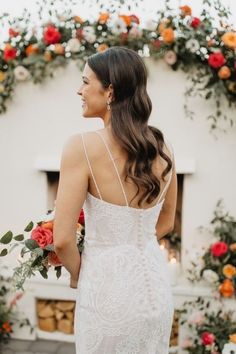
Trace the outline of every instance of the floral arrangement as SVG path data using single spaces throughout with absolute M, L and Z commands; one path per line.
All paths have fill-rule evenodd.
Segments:
M 111 6 L 111 11 L 106 10 L 101 4 L 101 11 L 95 21 L 83 19 L 77 14 L 72 14 L 71 10 L 64 10 L 63 14 L 59 14 L 55 6 L 55 1 L 42 0 L 38 11 L 39 19 L 37 26 L 30 26 L 31 20 L 31 15 L 26 9 L 21 17 L 12 19 L 6 13 L 0 18 L 2 26 L 9 28 L 8 37 L 0 47 L 0 114 L 7 109 L 6 102 L 12 97 L 16 83 L 22 81 L 31 80 L 35 83 L 41 82 L 47 77 L 53 77 L 56 67 L 65 66 L 70 60 L 75 60 L 81 68 L 89 55 L 103 51 L 112 46 L 128 46 L 143 56 L 150 56 L 157 59 L 162 58 L 174 70 L 181 68 L 188 73 L 192 83 L 186 90 L 186 98 L 198 94 L 207 99 L 213 97 L 216 101 L 216 112 L 207 117 L 211 122 L 212 130 L 218 126 L 219 119 L 223 118 L 233 124 L 233 120 L 223 115 L 221 108 L 221 96 L 225 96 L 230 106 L 236 104 L 236 63 L 235 59 L 236 41 L 236 33 L 234 28 L 228 23 L 230 12 L 221 4 L 220 0 L 203 0 L 203 7 L 200 16 L 196 17 L 189 6 L 182 6 L 176 10 L 170 8 L 169 1 L 165 1 L 165 9 L 157 12 L 154 17 L 142 25 L 140 19 L 134 14 L 120 13 Z M 192 118 L 193 114 L 185 104 L 185 113 Z M 42 20 L 44 10 L 49 12 L 43 16 L 50 18 L 46 21 Z M 216 13 L 214 17 L 209 14 L 214 9 Z
M 216 310 L 212 311 L 209 308 L 211 303 L 200 297 L 195 301 L 185 302 L 183 305 L 183 309 L 180 310 L 181 318 L 181 324 L 184 324 L 187 328 L 189 335 L 185 338 L 181 344 L 182 348 L 188 353 L 193 354 L 232 354 L 236 353 L 236 323 L 233 319 L 233 312 L 231 311 Z M 222 303 L 217 306 L 222 307 Z
M 58 279 L 61 275 L 62 265 L 54 250 L 53 239 L 53 226 L 55 210 L 49 210 L 46 216 L 43 220 L 36 223 L 35 227 L 32 221 L 28 224 L 24 230 L 24 232 L 29 233 L 30 231 L 30 236 L 25 237 L 24 234 L 14 236 L 11 230 L 1 237 L 0 244 L 8 245 L 8 247 L 3 248 L 0 254 L 0 256 L 5 256 L 17 246 L 21 246 L 20 254 L 18 260 L 21 264 L 15 268 L 12 279 L 13 285 L 16 289 L 23 289 L 23 285 L 26 279 L 30 278 L 31 276 L 35 275 L 35 272 L 39 272 L 41 276 L 47 279 L 49 269 L 53 266 Z M 83 250 L 83 246 L 85 230 L 85 226 L 84 213 L 82 209 L 78 219 L 76 236 L 77 234 L 77 246 L 81 254 Z
M 0 351 L 2 345 L 7 343 L 10 338 L 13 331 L 13 324 L 18 323 L 20 327 L 25 325 L 30 326 L 29 319 L 19 319 L 15 310 L 15 308 L 17 305 L 17 301 L 22 297 L 23 293 L 16 293 L 13 298 L 9 301 L 7 299 L 8 294 L 9 296 L 10 288 L 6 285 L 10 283 L 10 279 L 5 279 L 0 275 L 0 284 L 1 282 L 0 291 Z
M 217 241 L 215 241 L 207 248 L 202 256 L 201 268 L 198 277 L 194 270 L 196 265 L 193 261 L 193 269 L 190 269 L 190 280 L 194 281 L 199 280 L 202 278 L 217 288 L 221 296 L 229 298 L 235 297 L 236 293 L 236 220 L 228 213 L 224 213 L 223 210 L 222 201 L 218 201 L 211 224 L 213 227 L 213 233 Z

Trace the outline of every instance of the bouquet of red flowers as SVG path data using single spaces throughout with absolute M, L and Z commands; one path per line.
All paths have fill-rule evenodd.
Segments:
M 23 289 L 23 285 L 26 279 L 31 277 L 35 272 L 39 272 L 44 278 L 48 279 L 48 271 L 53 266 L 58 279 L 61 275 L 61 271 L 62 265 L 54 250 L 53 239 L 54 210 L 49 210 L 44 218 L 35 224 L 31 221 L 23 231 L 30 234 L 29 238 L 24 236 L 26 235 L 22 234 L 14 236 L 11 230 L 0 238 L 0 244 L 7 245 L 1 251 L 0 256 L 5 256 L 17 246 L 21 246 L 19 258 L 20 265 L 14 268 L 13 279 L 13 285 L 18 289 Z M 85 226 L 84 213 L 82 209 L 78 219 L 76 236 L 77 234 L 77 246 L 81 254 L 83 250 L 83 244 L 85 232 Z

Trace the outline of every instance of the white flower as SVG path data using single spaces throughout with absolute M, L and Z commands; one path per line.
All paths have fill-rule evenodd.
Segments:
M 151 19 L 147 20 L 146 19 L 144 26 L 145 29 L 151 31 L 155 31 L 157 27 L 157 22 Z
M 174 65 L 176 62 L 177 61 L 177 57 L 176 53 L 172 50 L 168 50 L 164 55 L 164 59 L 167 64 L 170 65 Z
M 125 22 L 120 18 L 116 18 L 118 19 L 111 19 L 111 21 L 109 21 L 109 26 L 113 34 L 120 34 L 124 32 L 127 32 L 127 28 Z
M 219 278 L 218 274 L 210 269 L 205 269 L 207 270 L 204 270 L 202 275 L 205 280 L 211 284 L 212 284 L 216 283 L 219 279 Z
M 226 343 L 224 346 L 222 353 L 223 354 L 236 354 L 236 344 L 232 343 Z
M 24 81 L 28 79 L 30 75 L 29 71 L 23 66 L 18 66 L 14 69 L 14 73 L 15 77 L 18 81 Z
M 198 41 L 195 39 L 189 39 L 186 43 L 185 45 L 186 49 L 190 51 L 192 53 L 194 53 L 200 49 L 200 45 Z
M 76 38 L 72 38 L 68 41 L 67 46 L 68 50 L 72 53 L 74 53 L 79 52 L 81 45 L 80 41 Z
M 83 35 L 85 40 L 90 43 L 94 43 L 96 40 L 96 36 L 94 28 L 90 26 L 85 26 L 83 29 Z
M 139 27 L 137 23 L 136 25 L 135 22 L 132 26 L 132 27 L 129 32 L 129 35 L 134 38 L 138 38 L 142 37 L 143 32 L 142 31 Z

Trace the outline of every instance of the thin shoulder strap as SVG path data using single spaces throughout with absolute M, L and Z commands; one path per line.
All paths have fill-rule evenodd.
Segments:
M 100 199 L 103 200 L 99 189 L 94 175 L 91 164 L 89 160 L 86 148 L 83 134 L 81 134 L 82 138 L 82 141 L 85 154 L 87 161 L 91 174 L 92 177 L 96 188 Z
M 127 198 L 122 182 L 116 165 L 114 159 L 108 146 L 103 136 L 99 131 L 95 131 L 95 133 L 97 133 L 102 139 L 107 150 L 111 160 L 114 166 L 118 179 L 120 183 L 121 188 L 125 199 L 126 205 L 129 206 L 129 204 Z
M 165 142 L 165 143 L 168 148 L 170 152 L 170 158 L 172 162 L 172 166 L 170 171 L 170 175 L 168 180 L 164 188 L 163 189 L 161 194 L 159 198 L 158 197 L 158 202 L 160 201 L 162 197 L 165 193 L 168 188 L 171 181 L 172 176 L 173 164 L 173 150 L 172 146 L 169 142 Z

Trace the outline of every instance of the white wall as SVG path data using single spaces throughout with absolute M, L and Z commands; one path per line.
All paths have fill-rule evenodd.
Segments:
M 98 119 L 84 119 L 81 114 L 81 102 L 76 93 L 81 81 L 81 74 L 73 63 L 66 70 L 58 69 L 55 80 L 48 80 L 42 85 L 36 86 L 31 83 L 18 84 L 13 102 L 9 104 L 8 112 L 0 117 L 0 162 L 1 166 L 0 183 L 0 234 L 10 229 L 18 233 L 22 231 L 24 226 L 32 219 L 37 220 L 47 209 L 47 190 L 45 174 L 36 170 L 34 166 L 36 159 L 40 155 L 60 157 L 62 147 L 69 135 L 79 132 L 96 129 L 102 127 L 102 121 Z M 148 89 L 153 102 L 153 112 L 149 123 L 160 128 L 172 143 L 177 161 L 189 158 L 196 160 L 196 173 L 186 176 L 184 186 L 182 235 L 183 239 L 184 252 L 188 250 L 195 251 L 196 247 L 207 242 L 207 236 L 199 235 L 198 226 L 208 226 L 218 199 L 223 198 L 227 210 L 236 217 L 235 209 L 236 191 L 234 187 L 236 174 L 235 165 L 236 137 L 236 128 L 229 129 L 227 134 L 219 133 L 217 141 L 209 132 L 209 126 L 204 117 L 214 108 L 214 101 L 209 102 L 196 98 L 191 104 L 191 108 L 197 113 L 193 122 L 185 118 L 183 108 L 183 93 L 187 82 L 184 74 L 180 71 L 174 72 L 163 62 L 156 63 L 148 58 L 147 63 L 149 71 Z M 227 114 L 235 116 L 235 111 L 227 109 Z M 183 257 L 185 263 L 187 258 Z

